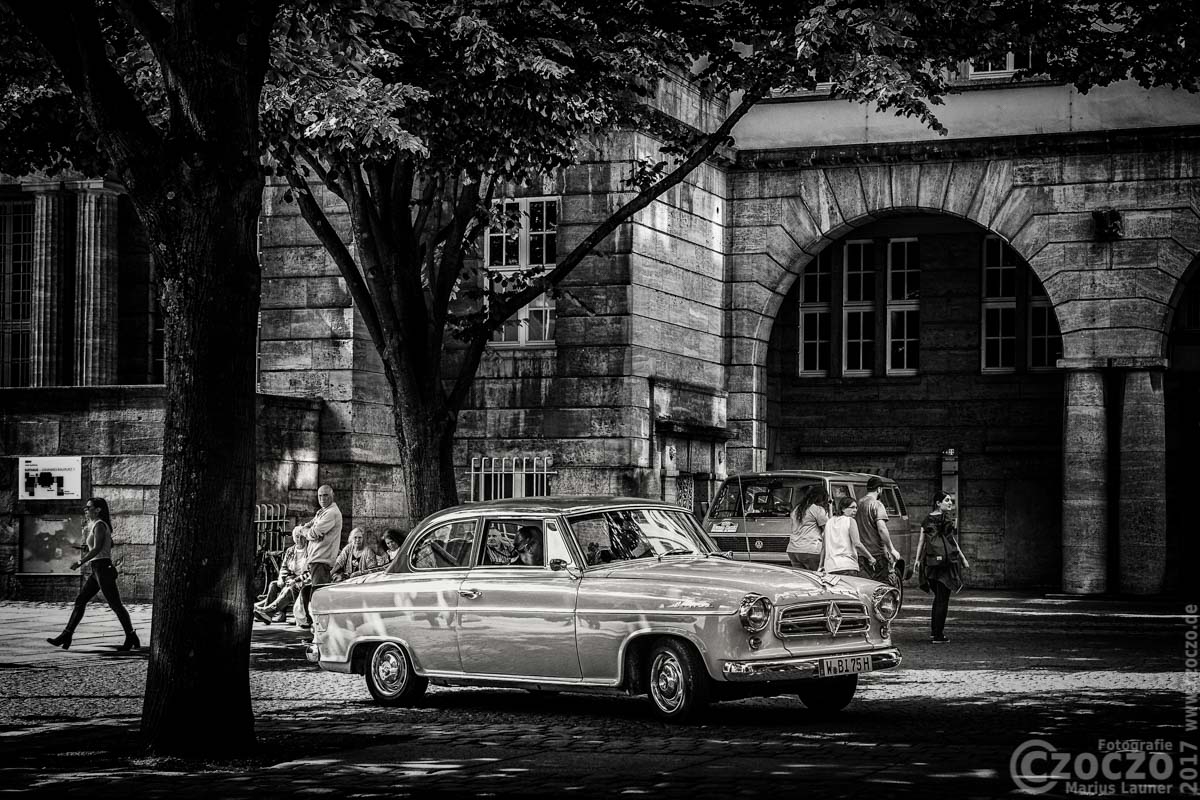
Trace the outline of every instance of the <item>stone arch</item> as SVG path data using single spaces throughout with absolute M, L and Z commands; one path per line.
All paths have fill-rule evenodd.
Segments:
M 805 266 L 824 248 L 854 229 L 885 216 L 909 213 L 932 213 L 962 218 L 1006 240 L 1030 266 L 1048 293 L 1062 329 L 1066 362 L 1087 363 L 1164 358 L 1179 283 L 1200 248 L 1200 221 L 1194 200 L 1200 181 L 1183 171 L 1180 161 L 1164 161 L 1158 173 L 1136 168 L 1138 158 L 1099 153 L 835 166 L 801 166 L 788 170 L 749 172 L 735 176 L 729 237 L 729 421 L 740 441 L 731 444 L 731 469 L 761 468 L 764 370 L 772 326 L 786 295 Z M 1113 206 L 1124 214 L 1126 238 L 1110 242 L 1097 242 L 1090 212 Z
M 736 202 L 731 233 L 729 329 L 731 333 L 729 420 L 739 439 L 729 444 L 732 470 L 764 468 L 765 368 L 772 328 L 784 299 L 809 262 L 823 250 L 852 231 L 884 217 L 924 213 L 959 217 L 1006 239 L 1031 266 L 1045 285 L 1045 278 L 1033 261 L 1046 245 L 1045 227 L 1036 221 L 1034 211 L 1039 205 L 1039 188 L 1019 185 L 1013 177 L 1019 173 L 1010 159 L 862 165 L 843 167 L 811 167 L 787 173 L 763 173 L 747 176 L 745 189 L 764 195 Z

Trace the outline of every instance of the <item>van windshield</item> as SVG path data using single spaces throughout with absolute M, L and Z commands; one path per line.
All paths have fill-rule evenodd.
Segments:
M 810 486 L 820 483 L 820 479 L 797 477 L 798 478 L 743 479 L 729 478 L 720 489 L 714 502 L 710 516 L 715 519 L 746 516 L 760 518 L 787 517 L 795 505 L 800 502 Z

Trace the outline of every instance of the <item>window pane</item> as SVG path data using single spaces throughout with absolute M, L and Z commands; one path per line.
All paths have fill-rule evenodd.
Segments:
M 543 238 L 541 235 L 532 235 L 530 238 L 530 265 L 537 265 L 545 263 L 544 257 Z

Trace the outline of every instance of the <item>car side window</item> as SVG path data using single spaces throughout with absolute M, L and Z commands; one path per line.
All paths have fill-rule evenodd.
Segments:
M 427 532 L 414 544 L 410 557 L 410 566 L 415 570 L 423 570 L 457 568 L 469 566 L 476 527 L 476 520 L 468 520 L 446 524 Z
M 835 500 L 840 497 L 852 497 L 854 496 L 849 485 L 839 483 L 839 484 L 830 484 L 830 497 Z
M 540 520 L 488 520 L 485 527 L 483 542 L 478 561 L 479 567 L 518 566 L 540 567 L 545 565 L 545 539 Z
M 884 487 L 880 493 L 880 499 L 884 504 L 890 516 L 904 516 L 906 511 L 897 491 L 894 487 Z

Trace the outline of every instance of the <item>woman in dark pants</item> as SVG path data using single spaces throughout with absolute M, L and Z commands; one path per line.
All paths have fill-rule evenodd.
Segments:
M 140 646 L 140 642 L 134 630 L 128 613 L 122 604 L 116 582 L 118 573 L 111 559 L 112 539 L 111 521 L 107 501 L 101 498 L 90 498 L 85 505 L 86 526 L 85 551 L 78 562 L 72 565 L 72 569 L 79 568 L 86 564 L 90 566 L 91 573 L 78 595 L 67 625 L 59 636 L 46 640 L 51 644 L 66 649 L 70 647 L 74 631 L 83 617 L 88 602 L 100 591 L 119 620 L 126 635 L 124 643 L 116 648 L 121 651 L 137 650 Z
M 954 497 L 943 490 L 935 495 L 933 510 L 928 514 L 923 522 L 915 556 L 919 567 L 919 584 L 922 589 L 934 594 L 931 617 L 931 640 L 935 643 L 945 643 L 949 641 L 944 632 L 951 594 L 959 591 L 963 586 L 962 569 L 969 568 L 969 564 L 959 545 L 957 529 L 951 514 L 955 504 Z M 928 549 L 930 558 L 928 564 L 925 556 Z

